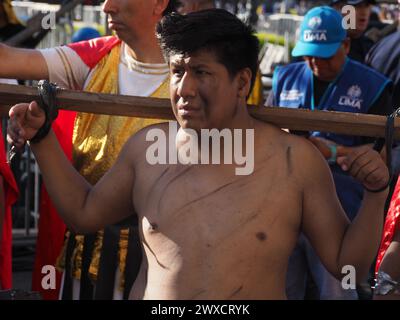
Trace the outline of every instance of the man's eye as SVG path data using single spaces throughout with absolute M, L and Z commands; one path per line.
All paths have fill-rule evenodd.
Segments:
M 178 76 L 183 76 L 184 72 L 184 70 L 182 69 L 173 69 L 172 71 L 173 75 Z
M 198 70 L 197 69 L 196 74 L 201 75 L 208 75 L 209 73 L 207 71 L 203 70 Z

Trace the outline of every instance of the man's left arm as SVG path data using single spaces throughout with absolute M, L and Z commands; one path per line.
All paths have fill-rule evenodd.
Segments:
M 377 252 L 381 237 L 384 213 L 384 207 L 388 189 L 376 193 L 365 191 L 364 198 L 360 209 L 354 221 L 350 224 L 340 204 L 335 191 L 332 177 L 325 161 L 321 161 L 321 155 L 315 155 L 311 157 L 302 155 L 302 169 L 309 174 L 304 178 L 305 184 L 303 191 L 303 217 L 302 224 L 303 230 L 327 269 L 339 279 L 344 275 L 341 274 L 343 266 L 348 265 L 353 266 L 357 272 L 356 280 L 361 281 L 367 274 L 370 266 Z M 389 174 L 385 164 L 379 154 L 368 146 L 360 146 L 341 164 L 347 168 L 348 173 L 357 179 L 367 188 L 376 190 L 385 186 L 389 180 Z

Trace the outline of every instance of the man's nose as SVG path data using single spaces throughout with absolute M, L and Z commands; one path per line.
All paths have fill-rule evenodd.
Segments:
M 107 14 L 116 13 L 118 10 L 117 4 L 118 0 L 106 0 L 103 4 L 103 12 L 105 12 Z
M 195 81 L 191 75 L 187 72 L 185 72 L 178 85 L 178 88 L 177 93 L 179 96 L 184 98 L 193 97 L 196 95 L 196 86 Z

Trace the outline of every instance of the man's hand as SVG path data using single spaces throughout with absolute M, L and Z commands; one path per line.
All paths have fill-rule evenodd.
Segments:
M 30 104 L 24 103 L 18 104 L 12 107 L 9 112 L 10 119 L 8 124 L 7 137 L 8 142 L 13 145 L 18 149 L 22 148 L 26 142 L 28 140 L 32 139 L 43 125 L 45 121 L 45 113 L 39 106 L 36 102 L 31 102 Z
M 388 184 L 390 178 L 388 169 L 380 154 L 371 147 L 371 145 L 364 145 L 357 147 L 352 147 L 350 152 L 349 152 L 344 156 L 337 157 L 337 162 L 343 171 L 346 171 L 363 184 L 367 188 L 373 190 L 377 190 Z

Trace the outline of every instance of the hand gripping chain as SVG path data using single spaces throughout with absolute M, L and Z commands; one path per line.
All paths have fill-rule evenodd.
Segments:
M 56 102 L 56 94 L 59 89 L 56 85 L 51 83 L 47 80 L 40 80 L 38 84 L 38 89 L 39 99 L 38 103 L 40 107 L 45 113 L 45 122 L 32 139 L 30 139 L 30 143 L 37 143 L 43 139 L 49 132 L 52 126 L 52 122 L 57 118 L 58 114 L 58 110 Z M 8 157 L 8 162 L 10 163 L 16 154 L 17 150 L 15 146 L 12 146 L 9 152 Z

